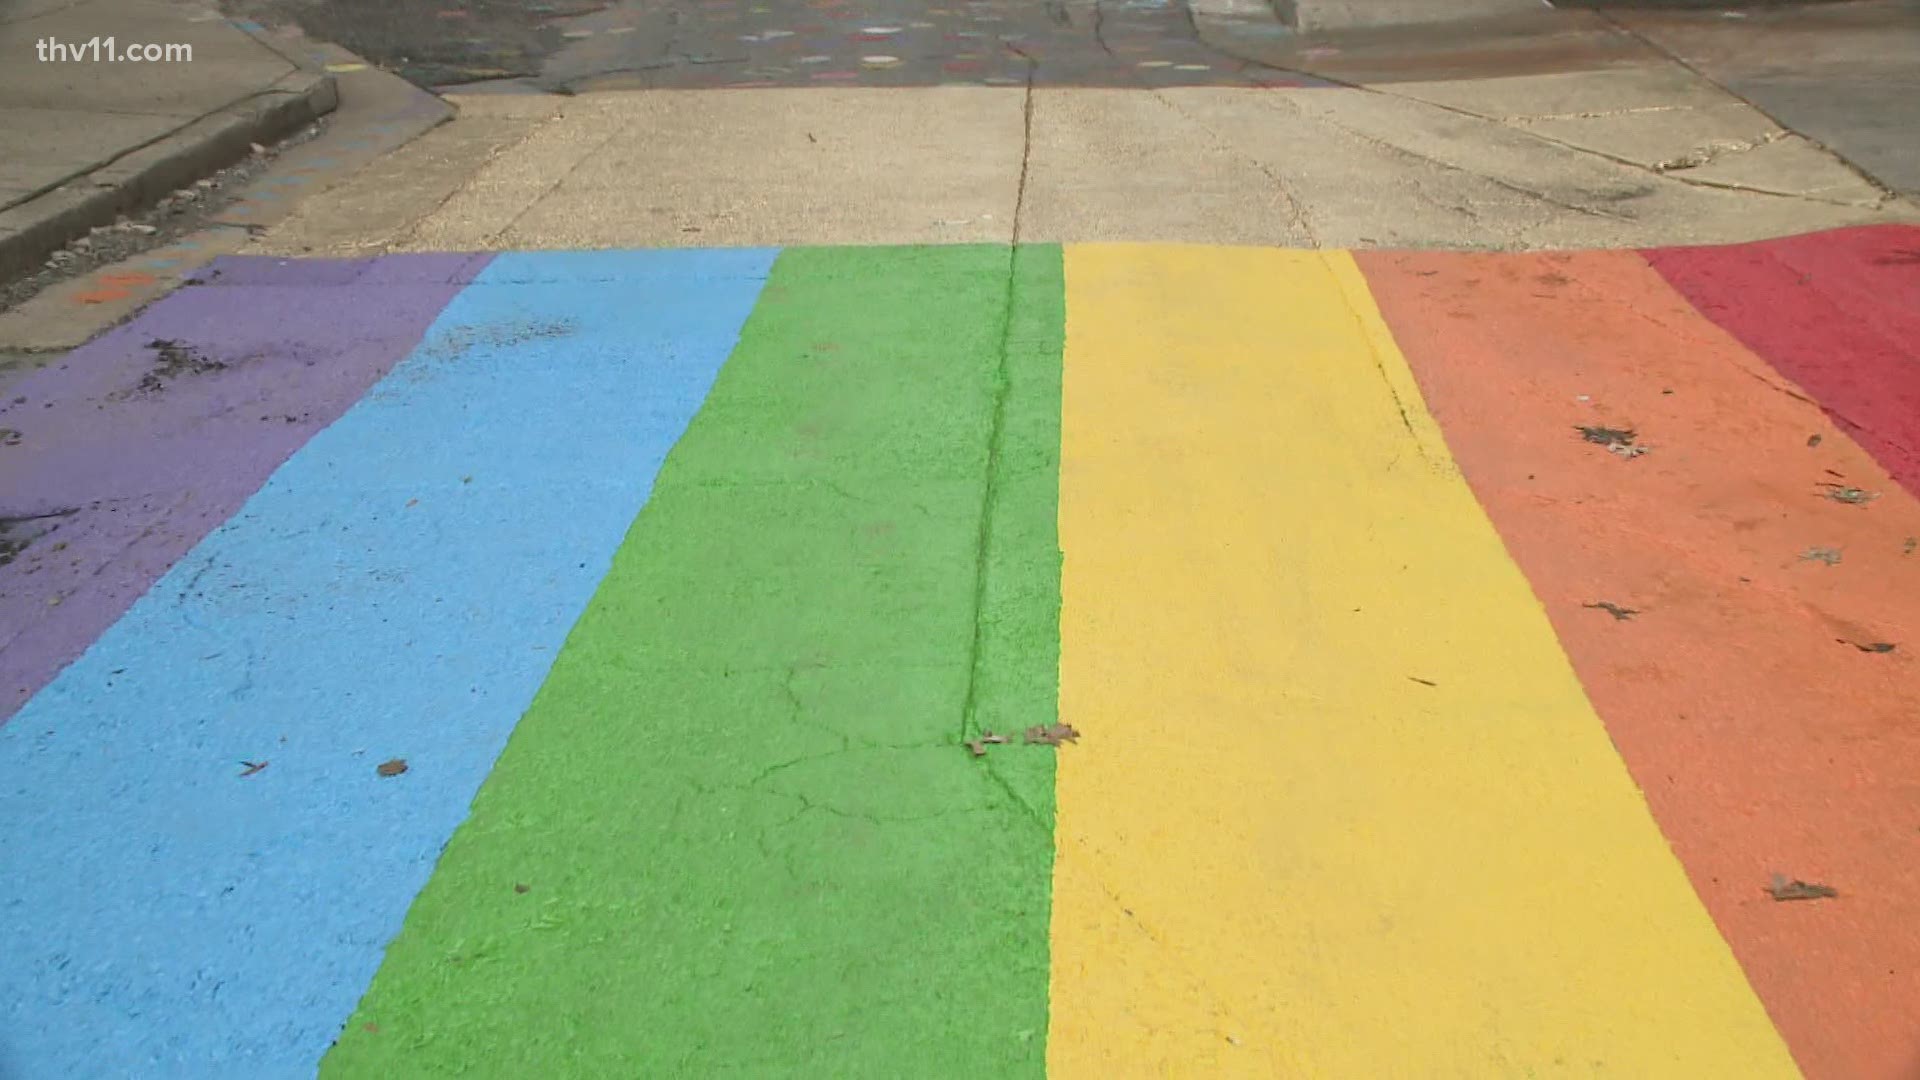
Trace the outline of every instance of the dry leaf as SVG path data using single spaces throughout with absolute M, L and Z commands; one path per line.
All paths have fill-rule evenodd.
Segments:
M 1783 901 L 1837 898 L 1837 890 L 1827 885 L 1796 880 L 1788 881 L 1784 875 L 1774 874 L 1766 889 L 1775 901 Z
M 1633 444 L 1637 434 L 1634 429 L 1619 429 L 1600 426 L 1579 426 L 1575 428 L 1580 432 L 1585 441 L 1605 446 Z
M 1820 486 L 1827 488 L 1825 496 L 1834 501 L 1852 505 L 1864 505 L 1877 498 L 1879 494 L 1857 487 L 1823 482 Z
M 976 758 L 984 755 L 986 745 L 1001 745 L 1010 743 L 1011 739 L 1007 736 L 988 731 L 984 731 L 981 735 L 964 743 Z
M 392 777 L 397 776 L 408 771 L 408 765 L 405 759 L 395 758 L 382 763 L 377 768 L 378 775 L 382 777 Z
M 1038 725 L 1028 728 L 1025 733 L 1025 741 L 1029 744 L 1041 744 L 1057 746 L 1066 741 L 1077 741 L 1079 734 L 1072 726 L 1064 723 L 1056 723 L 1051 725 L 1043 726 Z
M 1585 441 L 1603 446 L 1610 452 L 1628 459 L 1635 458 L 1648 452 L 1651 447 L 1636 444 L 1637 433 L 1634 429 L 1599 426 L 1576 426 L 1577 430 Z

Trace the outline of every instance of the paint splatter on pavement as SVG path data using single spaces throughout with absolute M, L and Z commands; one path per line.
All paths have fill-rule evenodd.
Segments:
M 1895 226 L 1724 248 L 1512 254 L 1322 252 L 1148 244 L 747 249 L 225 260 L 136 319 L 0 393 L 0 866 L 0 1037 L 7 1075 L 619 1075 L 797 1071 L 839 1075 L 1114 1075 L 1119 1070 L 1377 1075 L 1417 1066 L 1474 1076 L 1600 1060 L 1629 1075 L 1902 1075 L 1920 991 L 1920 861 L 1912 857 L 1920 518 L 1898 403 L 1915 362 L 1920 230 Z

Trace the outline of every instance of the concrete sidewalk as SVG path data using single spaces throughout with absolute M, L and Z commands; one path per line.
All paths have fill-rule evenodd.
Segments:
M 1846 3 L 1756 9 L 1731 19 L 1718 12 L 1650 11 L 1614 13 L 1614 18 L 1631 31 L 1759 108 L 1782 124 L 1843 156 L 1885 186 L 1910 197 L 1920 195 L 1920 4 L 1910 0 L 1858 0 Z
M 790 89 L 458 97 L 460 117 L 356 177 L 306 202 L 248 250 L 283 255 L 361 256 L 384 252 L 858 243 L 1166 241 L 1318 247 L 1571 248 L 1734 242 L 1823 228 L 1911 219 L 1912 204 L 1879 191 L 1837 159 L 1772 126 L 1765 117 L 1671 65 L 1608 71 L 1354 88 L 1266 90 L 1196 87 L 1151 91 L 993 87 Z M 1704 146 L 1712 160 L 1678 159 Z
M 247 155 L 251 143 L 273 141 L 333 109 L 337 99 L 332 76 L 280 51 L 209 7 L 149 0 L 0 0 L 0 278 L 32 268 L 69 240 Z M 111 54 L 147 46 L 188 47 L 190 60 L 114 60 Z M 53 53 L 55 43 L 67 47 L 64 60 Z

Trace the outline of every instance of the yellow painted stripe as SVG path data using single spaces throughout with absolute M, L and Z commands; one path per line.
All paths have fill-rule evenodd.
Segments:
M 1051 1076 L 1238 1075 L 1489 1077 L 1596 1073 L 1634 1077 L 1795 1076 L 1785 1048 L 1671 855 L 1528 588 L 1454 466 L 1352 259 L 1343 253 L 1160 246 L 1081 246 L 1066 249 L 1067 310 L 1060 535 L 1064 547 L 1061 712 L 1084 736 L 1059 754 L 1049 1062 Z

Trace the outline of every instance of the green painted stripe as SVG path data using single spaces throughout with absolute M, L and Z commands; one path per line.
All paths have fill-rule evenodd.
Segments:
M 1055 519 L 1063 308 L 1060 250 L 1022 248 L 1010 287 L 1006 247 L 790 250 L 782 255 L 708 401 L 672 454 L 614 562 L 321 1071 L 327 1076 L 1038 1076 L 1044 1072 L 1054 752 L 1015 744 L 977 761 L 956 745 L 966 717 L 1012 728 L 1054 719 L 1057 687 L 1059 560 Z

